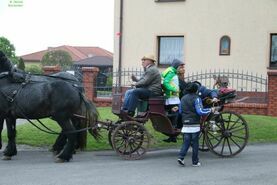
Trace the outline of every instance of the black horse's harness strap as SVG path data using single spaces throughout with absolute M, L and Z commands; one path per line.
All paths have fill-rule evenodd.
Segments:
M 20 108 L 21 113 L 26 120 L 30 123 L 37 128 L 42 131 L 50 134 L 54 134 L 58 135 L 61 134 L 57 132 L 55 131 L 54 131 L 41 122 L 39 119 L 36 119 L 46 130 L 43 129 L 38 126 L 33 122 L 23 113 L 22 109 L 18 106 L 19 110 Z M 68 134 L 77 133 L 89 130 L 90 129 L 96 129 L 98 126 L 97 125 L 93 127 L 89 127 L 77 130 L 72 131 L 62 132 L 60 133 L 62 134 Z

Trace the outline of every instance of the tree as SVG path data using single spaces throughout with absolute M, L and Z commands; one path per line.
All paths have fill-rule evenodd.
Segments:
M 45 54 L 42 59 L 41 64 L 44 66 L 54 66 L 58 65 L 62 68 L 66 68 L 72 65 L 73 63 L 72 58 L 68 52 L 61 50 L 56 50 L 54 51 L 50 51 Z
M 22 70 L 24 71 L 25 69 L 25 64 L 22 58 L 21 59 L 20 57 L 19 62 L 17 67 Z
M 17 56 L 16 58 L 15 49 L 14 45 L 10 43 L 10 41 L 6 38 L 4 37 L 0 37 L 0 50 L 4 52 L 7 57 L 15 64 L 19 64 L 18 63 L 19 60 Z

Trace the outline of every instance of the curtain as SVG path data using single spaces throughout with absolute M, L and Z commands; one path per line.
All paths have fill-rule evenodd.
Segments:
M 184 61 L 184 37 L 160 37 L 160 41 L 159 56 L 159 64 L 165 64 L 167 65 L 172 63 L 173 59 L 178 59 L 182 61 Z

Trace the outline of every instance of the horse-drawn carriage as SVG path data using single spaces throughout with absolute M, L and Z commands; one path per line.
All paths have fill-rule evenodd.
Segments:
M 113 94 L 112 112 L 120 117 L 117 122 L 108 121 L 105 122 L 97 120 L 98 115 L 95 106 L 88 101 L 83 93 L 83 89 L 78 84 L 78 80 L 72 77 L 67 74 L 61 73 L 49 76 L 31 75 L 22 72 L 24 78 L 18 81 L 13 76 L 13 67 L 10 61 L 6 57 L 0 50 L 0 78 L 1 82 L 0 95 L 1 104 L 0 111 L 0 120 L 7 119 L 12 120 L 10 124 L 7 124 L 9 140 L 8 144 L 3 154 L 10 159 L 14 155 L 16 155 L 15 134 L 15 123 L 17 118 L 32 119 L 38 119 L 46 117 L 50 117 L 58 123 L 62 129 L 62 133 L 55 133 L 41 123 L 48 133 L 60 134 L 52 148 L 58 153 L 57 160 L 62 162 L 71 160 L 75 145 L 77 134 L 89 130 L 92 135 L 97 139 L 99 135 L 97 131 L 101 126 L 109 130 L 108 135 L 109 141 L 114 150 L 121 156 L 127 159 L 139 159 L 147 152 L 150 142 L 150 136 L 144 125 L 150 120 L 155 130 L 168 136 L 178 136 L 181 132 L 179 128 L 173 128 L 164 106 L 164 97 L 149 98 L 147 111 L 143 117 L 131 117 L 121 113 L 122 94 Z M 203 118 L 201 126 L 200 150 L 206 151 L 209 150 L 217 155 L 225 157 L 233 156 L 241 152 L 247 144 L 248 136 L 248 128 L 246 122 L 239 114 L 228 111 L 223 111 L 224 105 L 231 99 L 235 97 L 234 91 L 226 92 L 222 91 L 219 97 L 220 101 L 216 106 L 220 107 L 219 112 Z M 215 106 L 206 101 L 206 106 Z M 0 134 L 2 130 L 3 123 L 0 123 Z M 74 127 L 80 127 L 78 130 Z
M 118 155 L 126 159 L 139 159 L 147 152 L 150 142 L 150 137 L 149 133 L 145 127 L 145 124 L 150 120 L 154 129 L 155 130 L 167 136 L 177 136 L 181 133 L 181 129 L 173 127 L 164 108 L 164 97 L 160 97 L 150 98 L 148 101 L 148 107 L 146 112 L 143 117 L 131 117 L 121 112 L 122 98 L 122 94 L 113 94 L 112 112 L 118 116 L 119 120 L 111 124 L 104 124 L 109 131 L 108 137 L 110 145 L 111 145 Z M 248 127 L 246 122 L 241 115 L 230 111 L 223 111 L 224 105 L 235 97 L 235 91 L 226 92 L 222 91 L 219 95 L 219 102 L 216 104 L 211 103 L 210 99 L 206 99 L 203 101 L 205 107 L 217 106 L 219 111 L 202 118 L 199 148 L 202 151 L 207 151 L 209 150 L 216 155 L 224 157 L 230 157 L 239 153 L 243 150 L 247 143 L 249 133 L 248 132 Z

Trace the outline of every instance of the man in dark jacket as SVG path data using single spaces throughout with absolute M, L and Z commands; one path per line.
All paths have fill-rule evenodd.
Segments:
M 147 55 L 142 58 L 142 65 L 145 71 L 141 78 L 139 79 L 132 75 L 132 79 L 133 81 L 131 85 L 135 87 L 134 89 L 129 89 L 131 90 L 126 91 L 124 99 L 123 107 L 123 111 L 128 113 L 129 116 L 133 116 L 138 103 L 139 99 L 147 99 L 150 97 L 157 96 L 161 96 L 162 94 L 161 81 L 161 76 L 159 71 L 155 65 L 155 60 L 153 55 Z

